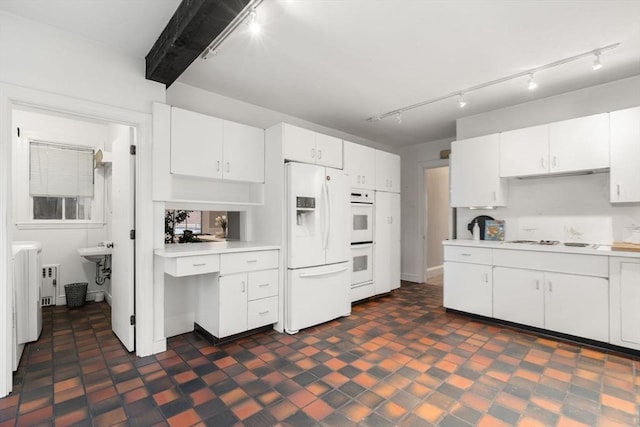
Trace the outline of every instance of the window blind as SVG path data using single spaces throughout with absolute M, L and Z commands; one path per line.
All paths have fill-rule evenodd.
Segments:
M 36 141 L 30 141 L 30 196 L 84 197 L 93 197 L 94 185 L 93 149 L 84 147 L 74 147 Z

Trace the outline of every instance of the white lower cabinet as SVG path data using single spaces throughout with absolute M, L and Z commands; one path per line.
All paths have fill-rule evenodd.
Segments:
M 278 318 L 278 283 L 279 279 L 278 260 L 278 251 L 254 251 L 225 254 L 220 255 L 220 276 L 212 282 L 202 283 L 199 289 L 195 321 L 200 326 L 217 338 L 223 338 L 263 326 L 275 323 Z
M 443 301 L 446 308 L 454 309 L 484 316 L 491 317 L 493 312 L 492 305 L 492 267 L 488 265 L 454 262 L 445 260 L 444 265 L 444 290 Z
M 610 258 L 610 293 L 609 297 L 611 311 L 610 316 L 610 342 L 613 344 L 640 350 L 640 259 L 634 258 Z
M 493 279 L 494 288 L 493 315 L 496 318 L 530 326 L 601 341 L 608 342 L 608 282 L 606 278 L 528 270 L 515 268 L 495 267 Z

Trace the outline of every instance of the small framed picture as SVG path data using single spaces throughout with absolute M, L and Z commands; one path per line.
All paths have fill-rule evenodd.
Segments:
M 487 220 L 485 223 L 485 233 L 484 240 L 491 241 L 504 241 L 504 220 Z

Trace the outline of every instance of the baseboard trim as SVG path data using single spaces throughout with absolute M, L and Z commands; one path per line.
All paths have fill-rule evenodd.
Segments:
M 426 270 L 426 278 L 430 278 L 444 274 L 443 273 L 443 265 L 438 265 L 440 266 L 431 267 Z
M 418 275 L 412 274 L 408 274 L 402 273 L 401 276 L 401 280 L 411 282 L 417 283 L 421 283 L 424 281 Z

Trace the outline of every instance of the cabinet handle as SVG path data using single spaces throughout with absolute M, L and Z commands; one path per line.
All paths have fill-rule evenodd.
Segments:
M 484 273 L 484 282 L 487 283 L 488 283 L 488 274 L 486 273 Z
M 322 150 L 318 150 L 318 159 L 322 159 Z
M 362 176 L 362 184 L 366 184 L 365 183 L 366 179 L 365 181 L 365 176 Z
M 468 257 L 472 255 L 469 253 L 462 253 L 461 256 L 463 256 Z
M 246 289 L 246 285 L 245 281 L 242 281 L 242 293 L 244 293 Z
M 493 201 L 496 201 L 496 193 L 494 190 L 492 193 Z
M 264 315 L 269 313 L 271 311 L 269 310 L 265 310 L 267 311 L 262 311 L 257 314 L 261 315 Z
M 194 267 L 204 266 L 207 264 L 205 263 L 195 263 L 191 265 Z
M 267 287 L 271 284 L 267 283 L 262 284 L 258 285 L 260 287 Z
M 389 180 L 389 188 L 392 188 L 393 184 L 393 181 L 391 180 Z
M 247 260 L 247 263 L 255 263 L 259 260 L 255 259 L 251 259 L 253 260 Z
M 216 161 L 216 171 L 219 172 L 220 170 L 220 161 Z
M 390 224 L 393 224 L 393 216 L 391 216 L 390 219 Z
M 555 157 L 554 155 L 553 160 L 552 166 L 554 167 L 557 167 L 558 165 L 558 161 L 556 156 Z
M 549 286 L 549 292 L 552 292 L 552 282 L 550 281 L 548 282 Z
M 357 183 L 360 184 L 361 183 L 360 179 L 360 175 L 357 175 Z
M 536 279 L 536 290 L 539 290 L 539 284 L 540 284 L 538 279 L 537 281 Z
M 226 162 L 226 172 L 229 173 L 230 171 L 230 163 L 228 162 Z
M 617 184 L 616 187 L 617 188 L 616 191 L 618 196 L 620 196 L 620 184 Z
M 311 149 L 311 157 L 314 158 L 315 158 L 315 149 Z
M 546 163 L 544 158 L 542 158 L 541 157 L 540 162 L 541 169 L 546 169 Z

